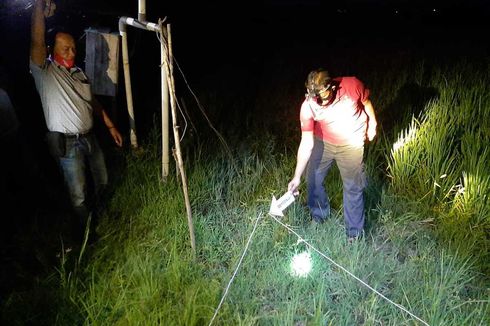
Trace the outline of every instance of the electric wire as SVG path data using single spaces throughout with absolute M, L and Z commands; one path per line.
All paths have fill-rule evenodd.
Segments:
M 230 162 L 234 162 L 232 153 L 226 141 L 219 131 L 215 128 L 205 111 L 197 96 L 191 87 L 188 81 L 175 56 L 173 56 L 173 61 L 177 67 L 189 91 L 193 97 L 199 109 L 207 122 L 209 126 L 217 136 L 219 140 L 223 146 L 227 154 L 230 158 Z M 160 43 L 162 43 L 166 48 L 166 45 L 164 41 L 164 37 L 161 33 L 157 32 L 157 37 Z
M 182 76 L 185 83 L 193 97 L 199 109 L 207 122 L 209 126 L 216 135 L 218 139 L 222 145 L 226 154 L 228 155 L 229 159 L 228 164 L 231 164 L 235 170 L 239 170 L 236 164 L 231 150 L 228 144 L 220 132 L 216 128 L 212 123 L 210 119 L 206 113 L 204 108 L 200 102 L 197 96 L 190 86 L 182 70 L 175 57 L 174 56 L 174 61 L 176 65 Z
M 370 290 L 385 300 L 398 308 L 411 316 L 425 325 L 430 326 L 427 322 L 423 320 L 411 312 L 401 305 L 393 301 L 363 281 L 345 268 L 323 253 L 317 249 L 302 237 L 290 227 L 279 220 L 278 218 L 271 214 L 269 214 L 275 221 L 285 228 L 291 233 L 297 236 L 299 240 L 300 240 L 304 243 L 310 248 L 316 252 L 321 256 L 326 259 L 331 263 L 355 279 Z
M 234 279 L 247 252 L 253 236 L 255 232 L 258 225 L 259 220 L 262 218 L 262 213 L 259 213 L 259 214 L 256 220 L 252 231 L 249 237 L 244 250 L 243 252 L 232 276 L 230 279 L 218 306 L 215 311 L 213 316 L 208 325 L 209 326 L 211 326 L 215 319 L 222 305 L 230 287 Z

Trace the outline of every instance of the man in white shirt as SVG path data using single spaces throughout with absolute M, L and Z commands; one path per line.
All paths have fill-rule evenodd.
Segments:
M 330 202 L 323 183 L 328 172 L 335 161 L 340 172 L 343 183 L 343 202 L 346 233 L 350 243 L 362 235 L 364 224 L 364 198 L 363 191 L 366 185 L 363 158 L 365 140 L 371 141 L 375 137 L 377 124 L 374 109 L 369 97 L 369 91 L 360 80 L 352 76 L 332 78 L 324 68 L 310 71 L 305 84 L 308 93 L 300 109 L 301 139 L 297 155 L 297 162 L 293 178 L 288 185 L 288 190 L 297 196 L 302 174 L 307 170 L 308 207 L 313 220 L 321 223 L 330 216 Z
M 92 204 L 87 197 L 86 168 L 90 170 L 95 190 L 95 196 L 98 196 L 108 183 L 108 179 L 104 156 L 95 135 L 92 131 L 94 112 L 100 117 L 118 146 L 122 146 L 122 137 L 108 115 L 92 95 L 91 87 L 86 75 L 81 69 L 75 66 L 76 48 L 74 38 L 68 33 L 58 32 L 55 37 L 53 51 L 49 57 L 45 40 L 45 17 L 53 15 L 55 6 L 51 0 L 35 0 L 32 17 L 31 36 L 30 68 L 40 97 L 48 130 L 47 137 L 48 147 L 51 154 L 59 164 L 69 193 L 74 210 L 85 228 Z

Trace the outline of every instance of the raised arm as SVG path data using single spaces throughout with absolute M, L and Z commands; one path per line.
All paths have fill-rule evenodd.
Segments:
M 36 65 L 41 66 L 44 64 L 46 58 L 47 52 L 45 40 L 45 18 L 44 14 L 45 4 L 45 0 L 35 0 L 34 5 L 31 21 L 31 46 L 30 53 L 31 59 Z

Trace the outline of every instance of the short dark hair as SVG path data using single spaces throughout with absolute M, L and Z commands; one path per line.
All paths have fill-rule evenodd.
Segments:
M 61 25 L 58 25 L 48 29 L 46 33 L 46 45 L 50 47 L 50 48 L 54 48 L 56 37 L 58 33 L 64 33 L 68 34 L 73 35 L 68 29 Z
M 318 90 L 324 87 L 330 83 L 331 79 L 329 72 L 325 69 L 323 68 L 319 68 L 314 70 L 309 73 L 306 81 L 305 82 L 305 86 L 307 89 L 314 90 Z

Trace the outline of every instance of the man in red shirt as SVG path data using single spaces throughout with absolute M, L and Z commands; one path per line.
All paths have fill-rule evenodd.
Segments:
M 372 140 L 376 134 L 376 119 L 373 107 L 369 97 L 369 91 L 357 77 L 345 77 L 331 78 L 326 70 L 318 69 L 309 73 L 307 80 L 305 84 L 308 92 L 300 110 L 300 118 L 302 135 L 297 155 L 297 161 L 294 176 L 288 185 L 288 190 L 297 196 L 301 177 L 307 166 L 307 185 L 308 197 L 307 202 L 313 221 L 321 223 L 330 215 L 330 206 L 323 182 L 334 160 L 339 168 L 343 183 L 343 194 L 344 216 L 346 227 L 346 232 L 350 242 L 361 235 L 364 225 L 364 200 L 363 191 L 366 185 L 363 162 L 364 143 L 366 139 Z

